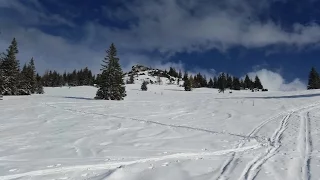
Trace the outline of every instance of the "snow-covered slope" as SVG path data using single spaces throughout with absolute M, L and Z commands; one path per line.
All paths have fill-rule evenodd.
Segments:
M 141 65 L 136 65 L 132 67 L 132 70 L 125 74 L 125 78 L 124 79 L 126 83 L 130 78 L 131 73 L 134 77 L 134 83 L 137 84 L 141 84 L 145 81 L 151 84 L 163 85 L 168 86 L 166 85 L 183 85 L 183 83 L 182 79 L 179 80 L 179 84 L 178 83 L 178 79 L 179 78 L 168 75 L 165 71 L 158 69 L 149 68 Z M 160 83 L 159 81 L 160 79 Z
M 127 86 L 127 96 L 124 101 L 102 101 L 92 100 L 96 92 L 96 87 L 46 88 L 46 94 L 21 97 L 4 97 L 0 104 L 0 180 L 18 179 L 45 180 L 49 179 L 136 180 L 172 180 L 213 180 L 217 179 L 244 180 L 266 180 L 319 179 L 320 124 L 318 120 L 320 116 L 320 91 L 285 92 L 257 92 L 253 93 L 244 91 L 222 94 L 213 89 L 196 89 L 191 92 L 185 92 L 182 87 L 170 86 L 148 85 L 148 92 L 141 92 L 139 83 Z

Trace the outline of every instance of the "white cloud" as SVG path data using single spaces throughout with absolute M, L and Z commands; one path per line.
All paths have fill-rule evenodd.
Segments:
M 306 85 L 298 79 L 293 80 L 293 81 L 288 83 L 279 73 L 275 72 L 266 69 L 262 69 L 257 71 L 248 73 L 249 77 L 254 80 L 254 79 L 256 75 L 260 78 L 262 85 L 263 83 L 264 88 L 266 88 L 270 90 L 279 91 L 291 91 L 302 90 L 306 89 Z
M 7 25 L 1 27 L 0 44 L 0 52 L 6 48 L 13 37 L 17 37 L 20 49 L 19 59 L 23 62 L 35 57 L 39 69 L 43 72 L 46 68 L 55 69 L 64 69 L 68 70 L 88 66 L 98 73 L 101 61 L 105 55 L 105 50 L 111 42 L 115 43 L 118 49 L 122 64 L 126 69 L 130 69 L 133 64 L 139 63 L 155 67 L 162 67 L 175 66 L 179 69 L 184 69 L 183 60 L 178 64 L 167 63 L 166 55 L 170 55 L 180 52 L 203 51 L 215 48 L 224 51 L 236 46 L 243 46 L 249 48 L 265 47 L 271 45 L 295 46 L 301 48 L 306 45 L 319 44 L 320 40 L 320 28 L 318 24 L 303 25 L 296 23 L 291 31 L 285 31 L 280 25 L 270 21 L 262 22 L 257 18 L 258 14 L 269 6 L 274 1 L 263 0 L 259 1 L 249 0 L 242 1 L 232 0 L 203 1 L 185 0 L 140 0 L 126 1 L 124 8 L 103 9 L 108 17 L 114 17 L 118 20 L 130 20 L 128 28 L 116 28 L 103 25 L 96 21 L 86 22 L 83 26 L 78 26 L 69 19 L 56 14 L 50 14 L 41 4 L 39 0 L 28 1 L 34 7 L 26 6 L 18 0 L 0 0 L 0 8 L 7 8 L 17 13 L 15 17 L 0 15 L 0 24 Z M 64 36 L 53 36 L 33 25 L 50 25 L 54 29 L 56 25 L 63 25 L 77 28 L 79 32 L 83 32 L 81 38 L 72 41 Z M 206 70 L 193 69 L 209 76 L 216 74 Z M 151 52 L 160 52 L 161 56 L 147 55 Z

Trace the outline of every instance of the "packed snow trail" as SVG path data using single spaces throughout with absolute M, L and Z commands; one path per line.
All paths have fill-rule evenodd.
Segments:
M 258 143 L 257 145 L 254 145 L 241 148 L 224 150 L 220 151 L 212 152 L 190 153 L 181 153 L 163 156 L 161 157 L 153 157 L 149 158 L 130 161 L 124 162 L 126 161 L 120 162 L 113 162 L 101 164 L 89 165 L 83 165 L 67 167 L 62 167 L 35 171 L 24 173 L 12 175 L 4 176 L 0 176 L 0 180 L 8 180 L 29 176 L 40 176 L 52 174 L 63 173 L 72 171 L 87 170 L 91 171 L 98 170 L 103 170 L 108 169 L 112 170 L 139 163 L 154 162 L 166 160 L 171 159 L 175 159 L 192 158 L 196 157 L 215 156 L 219 156 L 231 153 L 232 152 L 240 152 L 252 150 L 257 149 L 261 147 Z
M 300 154 L 300 168 L 295 171 L 301 173 L 299 176 L 300 176 L 302 180 L 309 180 L 311 179 L 310 170 L 310 165 L 312 149 L 312 140 L 310 126 L 310 112 L 305 112 L 300 114 L 300 129 L 297 141 L 298 141 L 297 145 L 297 149 Z

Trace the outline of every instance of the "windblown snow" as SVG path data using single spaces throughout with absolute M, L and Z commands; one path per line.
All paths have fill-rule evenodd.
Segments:
M 320 178 L 320 120 L 320 91 L 280 92 L 253 92 L 244 91 L 220 94 L 214 89 L 196 89 L 191 92 L 185 92 L 182 87 L 159 85 L 148 85 L 148 91 L 142 92 L 139 84 L 127 85 L 127 96 L 124 101 L 103 101 L 93 100 L 97 89 L 93 87 L 79 87 L 45 88 L 46 94 L 20 97 L 4 97 L 0 104 L 0 180 L 24 179 L 37 180 L 60 180 L 65 179 L 82 180 L 86 179 L 95 180 L 252 180 L 314 180 Z

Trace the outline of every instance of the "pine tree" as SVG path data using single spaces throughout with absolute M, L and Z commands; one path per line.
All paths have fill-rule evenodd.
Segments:
M 309 74 L 309 78 L 308 85 L 307 89 L 319 89 L 320 87 L 320 78 L 318 73 L 314 67 L 313 66 Z
M 44 91 L 42 83 L 41 77 L 38 73 L 36 76 L 36 89 L 35 93 L 38 94 L 44 94 Z
M 241 88 L 241 84 L 239 78 L 233 77 L 233 88 L 231 89 L 236 90 L 240 90 Z
M 253 87 L 252 82 L 248 75 L 247 74 L 244 81 L 245 87 L 245 88 L 252 89 L 252 85 Z
M 30 91 L 33 95 L 35 93 L 36 89 L 36 71 L 34 61 L 34 59 L 32 58 L 29 63 L 27 67 L 27 72 L 25 76 L 26 76 L 27 80 L 30 85 Z
M 188 77 L 188 75 L 186 71 L 183 80 L 184 78 L 184 87 L 185 91 L 191 91 L 192 89 L 192 85 Z
M 221 73 L 218 79 L 218 84 L 219 92 L 223 92 L 224 94 L 225 88 L 226 90 L 227 80 L 225 74 L 226 73 Z
M 226 88 L 232 89 L 233 85 L 233 81 L 232 76 L 231 76 L 227 74 L 227 81 Z
M 113 43 L 112 43 L 110 47 L 107 51 L 107 56 L 103 61 L 102 67 L 101 82 L 99 85 L 100 87 L 96 95 L 96 99 L 113 100 L 123 100 L 123 99 L 126 95 L 125 87 L 123 79 L 123 73 L 121 67 L 119 63 L 119 59 L 117 56 L 117 52 L 116 48 Z
M 147 91 L 147 83 L 148 82 L 144 81 L 141 86 L 141 90 L 143 91 Z
M 254 88 L 260 89 L 263 89 L 263 87 L 260 80 L 258 76 L 255 77 Z
M 182 78 L 182 74 L 181 70 L 179 70 L 178 77 L 180 80 Z
M 21 73 L 19 75 L 19 83 L 17 87 L 18 87 L 18 91 L 19 95 L 30 95 L 31 93 L 31 86 L 29 76 L 30 72 L 30 68 L 25 64 L 22 69 Z
M 130 75 L 129 79 L 128 84 L 134 84 L 134 76 L 133 71 Z
M 212 79 L 213 78 L 210 78 L 208 84 L 208 88 L 214 88 L 214 83 Z
M 160 86 L 162 82 L 160 75 L 160 73 L 157 77 L 157 82 Z
M 1 64 L 1 70 L 3 74 L 3 86 L 2 90 L 3 90 L 2 94 L 7 95 L 17 95 L 19 94 L 18 89 L 19 79 L 20 73 L 19 62 L 16 58 L 16 55 L 19 53 L 16 39 L 14 38 L 11 43 L 11 44 L 8 48 L 6 53 L 3 58 L 3 60 Z
M 214 85 L 213 88 L 218 88 L 218 81 L 217 77 L 214 77 L 213 82 Z

